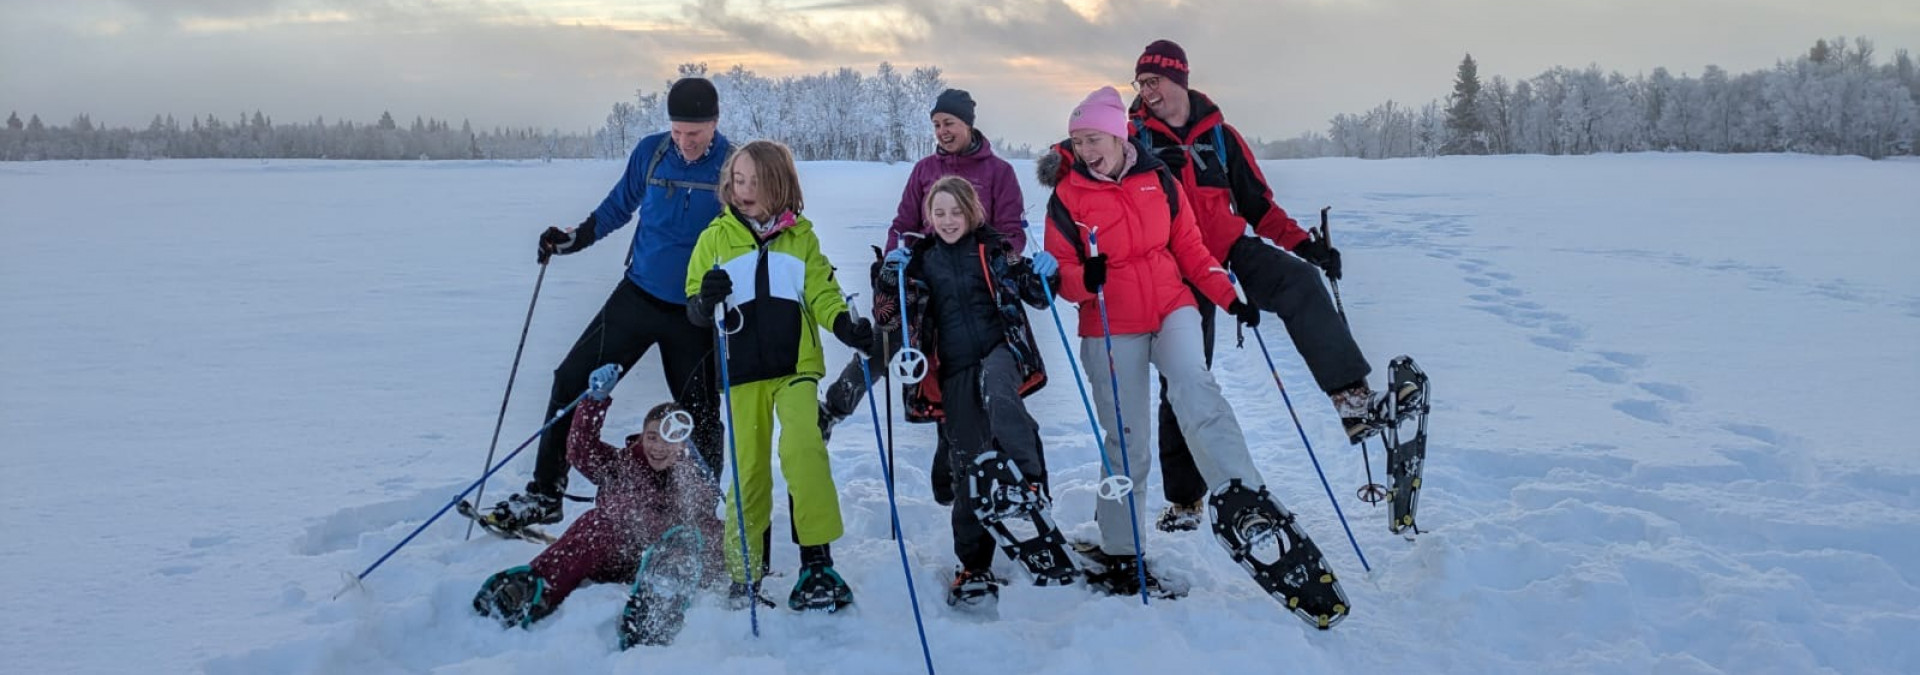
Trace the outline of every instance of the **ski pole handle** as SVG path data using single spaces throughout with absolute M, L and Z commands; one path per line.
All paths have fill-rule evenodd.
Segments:
M 1332 206 L 1324 206 L 1320 211 L 1320 222 L 1319 233 L 1324 240 L 1331 246 L 1329 223 L 1329 212 Z
M 1225 274 L 1229 280 L 1235 293 L 1237 300 L 1243 304 L 1247 304 L 1247 297 L 1244 292 L 1243 288 L 1237 279 L 1237 275 L 1232 272 L 1220 267 L 1214 267 L 1209 269 L 1220 271 Z
M 858 307 L 854 301 L 859 295 L 858 293 L 850 293 L 842 292 L 843 300 L 847 306 L 847 310 L 852 320 L 857 321 L 863 318 Z

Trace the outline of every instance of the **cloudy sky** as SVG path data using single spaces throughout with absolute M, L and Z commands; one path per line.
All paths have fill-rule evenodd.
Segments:
M 155 113 L 233 115 L 258 109 L 279 119 L 413 117 L 470 118 L 477 126 L 524 125 L 583 130 L 601 123 L 610 105 L 641 87 L 659 89 L 679 62 L 706 61 L 717 71 L 738 62 L 764 75 L 800 74 L 846 65 L 869 71 L 882 60 L 902 66 L 936 65 L 980 102 L 979 127 L 993 135 L 1037 144 L 1061 136 L 1067 111 L 1088 91 L 1102 84 L 1125 85 L 1141 47 L 1159 37 L 1184 44 L 1194 65 L 1193 86 L 1219 99 L 1230 121 L 1249 135 L 1277 138 L 1320 129 L 1338 112 L 1359 112 L 1387 99 L 1419 103 L 1445 94 L 1463 52 L 1480 60 L 1482 76 L 1528 77 L 1554 65 L 1600 66 L 1632 74 L 1661 66 L 1695 75 L 1708 63 L 1739 72 L 1770 66 L 1826 35 L 1868 36 L 1885 59 L 1902 47 L 1920 50 L 1920 2 L 1908 0 L 951 0 L 0 0 L 0 107 L 62 124 L 82 111 L 109 125 L 143 126 Z

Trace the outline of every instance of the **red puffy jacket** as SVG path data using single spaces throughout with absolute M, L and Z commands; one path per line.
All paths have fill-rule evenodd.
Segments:
M 1161 162 L 1130 138 L 1138 159 L 1116 183 L 1094 178 L 1087 166 L 1072 154 L 1068 141 L 1055 147 L 1068 171 L 1056 172 L 1042 164 L 1042 183 L 1057 179 L 1047 213 L 1046 250 L 1060 262 L 1060 297 L 1080 305 L 1080 336 L 1102 336 L 1099 310 L 1082 278 L 1081 250 L 1089 248 L 1088 228 L 1097 227 L 1098 253 L 1108 256 L 1108 277 L 1104 291 L 1112 334 L 1158 333 L 1165 317 L 1180 307 L 1195 305 L 1185 282 L 1190 281 L 1218 305 L 1229 306 L 1236 293 L 1217 259 L 1207 250 L 1188 204 Z
M 1216 105 L 1201 92 L 1189 91 L 1192 121 L 1182 137 L 1163 121 L 1152 116 L 1138 97 L 1132 105 L 1130 122 L 1136 136 L 1179 178 L 1182 189 L 1195 210 L 1195 218 L 1207 247 L 1216 257 L 1224 260 L 1231 246 L 1251 223 L 1257 234 L 1290 251 L 1309 236 L 1274 200 L 1272 192 L 1240 133 L 1227 123 Z

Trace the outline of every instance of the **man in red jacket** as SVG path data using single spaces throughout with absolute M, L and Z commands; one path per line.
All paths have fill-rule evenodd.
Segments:
M 1317 276 L 1316 267 L 1337 281 L 1342 274 L 1339 251 L 1300 227 L 1273 199 L 1273 193 L 1241 134 L 1224 120 L 1219 108 L 1205 94 L 1189 89 L 1189 63 L 1183 49 L 1173 41 L 1159 40 L 1149 44 L 1136 62 L 1136 97 L 1130 107 L 1131 133 L 1174 173 L 1190 203 L 1209 252 L 1236 274 L 1251 304 L 1279 316 L 1321 389 L 1331 397 L 1351 437 L 1358 438 L 1386 410 L 1385 396 L 1371 391 L 1365 379 L 1372 370 Z M 1206 488 L 1163 392 L 1160 407 L 1160 455 L 1165 472 L 1164 489 L 1170 505 L 1157 524 L 1163 531 L 1192 530 L 1199 524 Z M 1200 304 L 1207 363 L 1211 363 L 1214 342 L 1213 303 L 1196 290 L 1194 299 Z M 1244 234 L 1251 225 L 1257 237 Z

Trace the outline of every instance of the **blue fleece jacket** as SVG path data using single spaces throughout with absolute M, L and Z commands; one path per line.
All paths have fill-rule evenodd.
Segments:
M 704 157 L 686 159 L 671 141 L 669 133 L 664 132 L 644 137 L 631 153 L 625 172 L 593 214 L 596 243 L 627 224 L 638 210 L 639 224 L 629 250 L 627 278 L 654 297 L 674 303 L 685 304 L 685 276 L 692 250 L 700 235 L 722 210 L 717 193 L 722 167 L 731 148 L 730 142 L 718 132 Z M 655 153 L 664 144 L 667 149 L 649 182 L 647 172 Z

